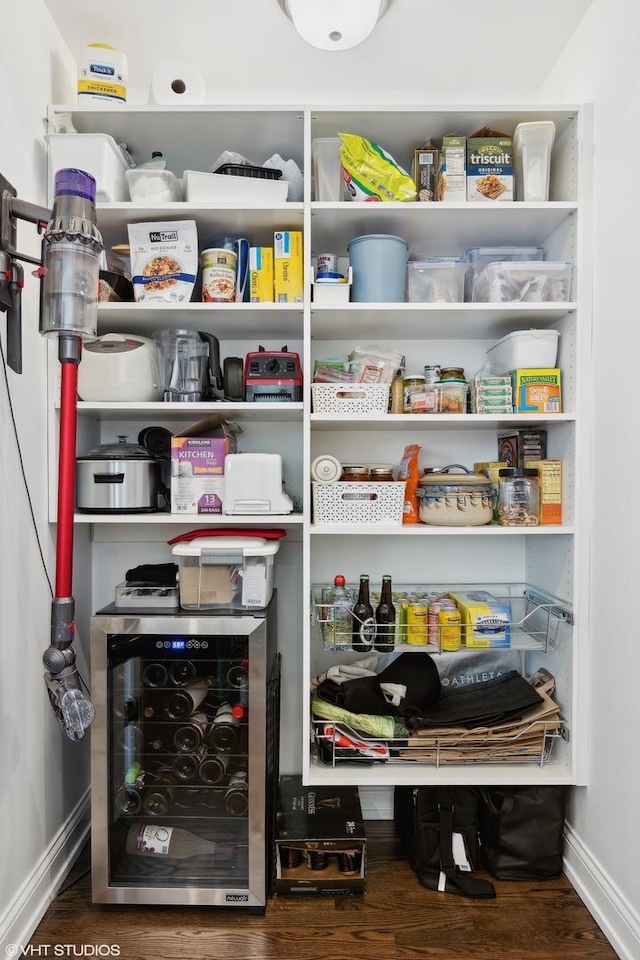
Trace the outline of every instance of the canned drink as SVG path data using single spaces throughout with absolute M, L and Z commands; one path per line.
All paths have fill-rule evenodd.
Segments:
M 421 601 L 415 601 L 408 604 L 406 618 L 407 616 L 407 643 L 413 645 L 423 645 L 427 644 L 429 639 L 428 628 L 428 615 L 429 609 L 427 604 Z
M 317 276 L 321 276 L 328 273 L 338 273 L 338 259 L 337 255 L 331 254 L 321 254 L 317 256 Z
M 459 609 L 455 608 L 448 608 L 440 609 L 438 616 L 438 624 L 440 649 L 447 652 L 460 650 L 461 644 L 461 615 Z

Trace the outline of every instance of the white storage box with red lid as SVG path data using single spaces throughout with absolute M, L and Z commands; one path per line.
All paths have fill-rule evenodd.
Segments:
M 487 351 L 487 357 L 490 363 L 495 364 L 508 371 L 523 368 L 555 368 L 558 350 L 559 332 L 555 330 L 529 329 L 510 333 L 493 344 Z
M 180 607 L 189 610 L 201 610 L 225 608 L 238 609 L 264 609 L 268 604 L 273 591 L 274 558 L 279 549 L 279 541 L 258 537 L 222 537 L 214 536 L 198 538 L 175 544 L 172 550 L 179 568 Z

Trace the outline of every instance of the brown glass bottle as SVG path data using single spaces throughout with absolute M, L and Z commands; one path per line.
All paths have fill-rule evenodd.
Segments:
M 375 649 L 381 652 L 388 652 L 393 650 L 395 645 L 395 631 L 396 611 L 392 601 L 392 583 L 391 576 L 385 574 L 382 578 L 382 587 L 380 601 L 375 610 L 376 633 L 374 643 Z
M 370 602 L 369 587 L 369 575 L 361 575 L 358 596 L 352 611 L 352 649 L 361 652 L 367 652 L 371 650 L 376 634 L 376 624 L 373 607 Z

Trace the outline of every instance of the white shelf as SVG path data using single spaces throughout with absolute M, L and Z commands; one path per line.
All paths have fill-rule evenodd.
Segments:
M 251 402 L 205 402 L 177 404 L 158 402 L 137 403 L 133 402 L 95 402 L 79 401 L 77 407 L 78 415 L 99 421 L 112 420 L 126 421 L 149 417 L 160 419 L 165 423 L 188 424 L 212 415 L 219 416 L 228 420 L 242 422 L 271 422 L 281 423 L 303 422 L 303 404 L 298 402 L 269 403 Z
M 260 515 L 178 514 L 162 512 L 152 513 L 123 513 L 103 514 L 75 513 L 73 522 L 79 524 L 104 525 L 122 524 L 131 525 L 167 525 L 216 526 L 235 527 L 239 526 L 256 527 L 297 527 L 303 524 L 302 514 L 272 515 Z
M 541 426 L 551 426 L 558 423 L 573 423 L 576 418 L 574 414 L 565 413 L 546 416 L 530 414 L 495 415 L 491 414 L 389 414 L 384 415 L 368 414 L 359 414 L 357 419 L 344 414 L 311 414 L 311 430 L 316 431 L 334 431 L 338 429 L 346 431 L 403 431 L 407 429 L 432 430 L 485 430 L 511 428 L 518 429 L 525 427 L 534 428 Z
M 179 327 L 192 330 L 211 329 L 219 339 L 249 340 L 251 344 L 270 339 L 299 340 L 303 334 L 303 304 L 262 304 L 240 303 L 227 305 L 192 302 L 178 305 L 170 304 L 147 305 L 132 302 L 128 303 L 101 303 L 98 309 L 99 332 L 139 333 L 149 335 L 154 331 L 171 327 Z M 247 350 L 255 349 L 255 346 L 248 346 Z
M 570 525 L 549 525 L 526 527 L 509 527 L 490 524 L 483 526 L 439 526 L 420 523 L 416 524 L 379 524 L 375 525 L 359 524 L 337 525 L 310 525 L 311 536 L 389 536 L 410 537 L 492 537 L 537 536 L 563 536 L 576 534 L 575 528 Z

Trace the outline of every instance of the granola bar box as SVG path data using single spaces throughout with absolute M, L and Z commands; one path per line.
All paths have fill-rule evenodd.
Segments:
M 365 876 L 366 836 L 359 797 L 358 788 L 353 786 L 304 786 L 300 774 L 280 776 L 275 842 L 275 894 L 363 894 L 366 888 Z
M 467 200 L 477 202 L 510 202 L 514 201 L 513 144 L 512 138 L 508 136 L 467 137 L 467 151 L 466 155 L 467 167 Z

